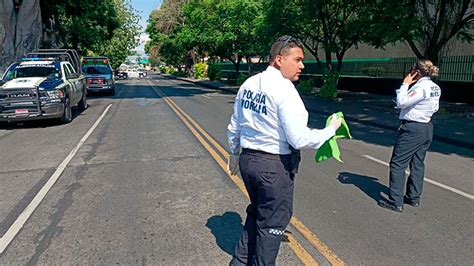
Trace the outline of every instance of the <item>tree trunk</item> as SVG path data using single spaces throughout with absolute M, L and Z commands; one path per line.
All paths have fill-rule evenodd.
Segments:
M 42 25 L 41 12 L 39 0 L 33 1 L 23 1 L 22 5 L 18 13 L 16 32 L 15 49 L 16 47 L 16 59 L 18 60 L 26 54 L 40 47 L 40 42 L 42 38 Z
M 13 1 L 9 0 L 0 0 L 0 23 L 1 21 L 0 30 L 0 65 L 0 69 L 4 69 L 14 60 L 15 54 L 15 47 L 14 45 L 15 41 L 16 19 L 16 14 L 14 10 Z
M 336 70 L 339 72 L 340 72 L 342 68 L 344 55 L 345 55 L 345 51 L 341 51 L 341 52 L 336 54 L 336 56 L 338 63 L 337 61 L 337 66 Z
M 39 0 L 24 1 L 18 11 L 14 10 L 13 0 L 0 0 L 0 69 L 4 69 L 11 63 L 16 60 L 18 60 L 27 53 L 38 48 L 42 37 L 42 26 L 40 6 Z
M 434 65 L 438 65 L 439 61 L 440 48 L 438 47 L 433 47 L 429 49 L 426 49 L 424 56 L 424 58 L 429 59 Z
M 325 55 L 327 70 L 327 72 L 331 72 L 333 70 L 332 59 L 331 51 L 329 49 L 325 48 Z

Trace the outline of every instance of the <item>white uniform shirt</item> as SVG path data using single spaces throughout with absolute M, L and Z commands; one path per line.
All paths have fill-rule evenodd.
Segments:
M 441 93 L 441 88 L 428 77 L 423 77 L 416 82 L 410 89 L 408 85 L 404 84 L 396 91 L 397 95 L 397 107 L 401 109 L 399 118 L 405 120 L 426 123 L 430 122 L 432 115 L 439 110 L 439 101 Z
M 308 113 L 295 87 L 291 81 L 283 77 L 280 71 L 270 65 L 265 71 L 247 79 L 240 88 L 235 99 L 234 110 L 228 129 L 227 136 L 232 154 L 239 154 L 240 147 L 263 151 L 272 154 L 291 154 L 289 144 L 296 149 L 307 148 L 317 149 L 336 133 L 332 127 L 328 127 L 322 130 L 311 129 L 307 127 L 308 121 Z

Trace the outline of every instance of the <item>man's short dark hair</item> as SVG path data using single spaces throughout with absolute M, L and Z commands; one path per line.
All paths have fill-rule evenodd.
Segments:
M 286 55 L 291 48 L 298 47 L 302 49 L 303 50 L 304 48 L 303 43 L 298 39 L 289 35 L 285 35 L 280 37 L 272 44 L 270 51 L 270 62 L 274 61 L 277 55 Z

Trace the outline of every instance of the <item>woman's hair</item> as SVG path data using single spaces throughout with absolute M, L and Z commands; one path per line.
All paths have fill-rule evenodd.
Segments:
M 437 77 L 439 74 L 439 68 L 433 64 L 430 60 L 426 59 L 422 59 L 418 61 L 417 61 L 414 66 L 414 69 L 419 70 L 422 77 L 428 76 L 433 77 Z

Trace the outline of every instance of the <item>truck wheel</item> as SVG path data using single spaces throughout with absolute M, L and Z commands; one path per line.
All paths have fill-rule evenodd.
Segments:
M 79 103 L 78 102 L 78 107 L 80 111 L 83 111 L 87 109 L 88 108 L 87 99 L 87 94 L 88 93 L 84 92 L 82 97 Z
M 70 102 L 69 98 L 66 98 L 64 106 L 64 111 L 63 115 L 60 119 L 60 121 L 62 124 L 66 124 L 71 122 L 72 120 L 72 111 Z

